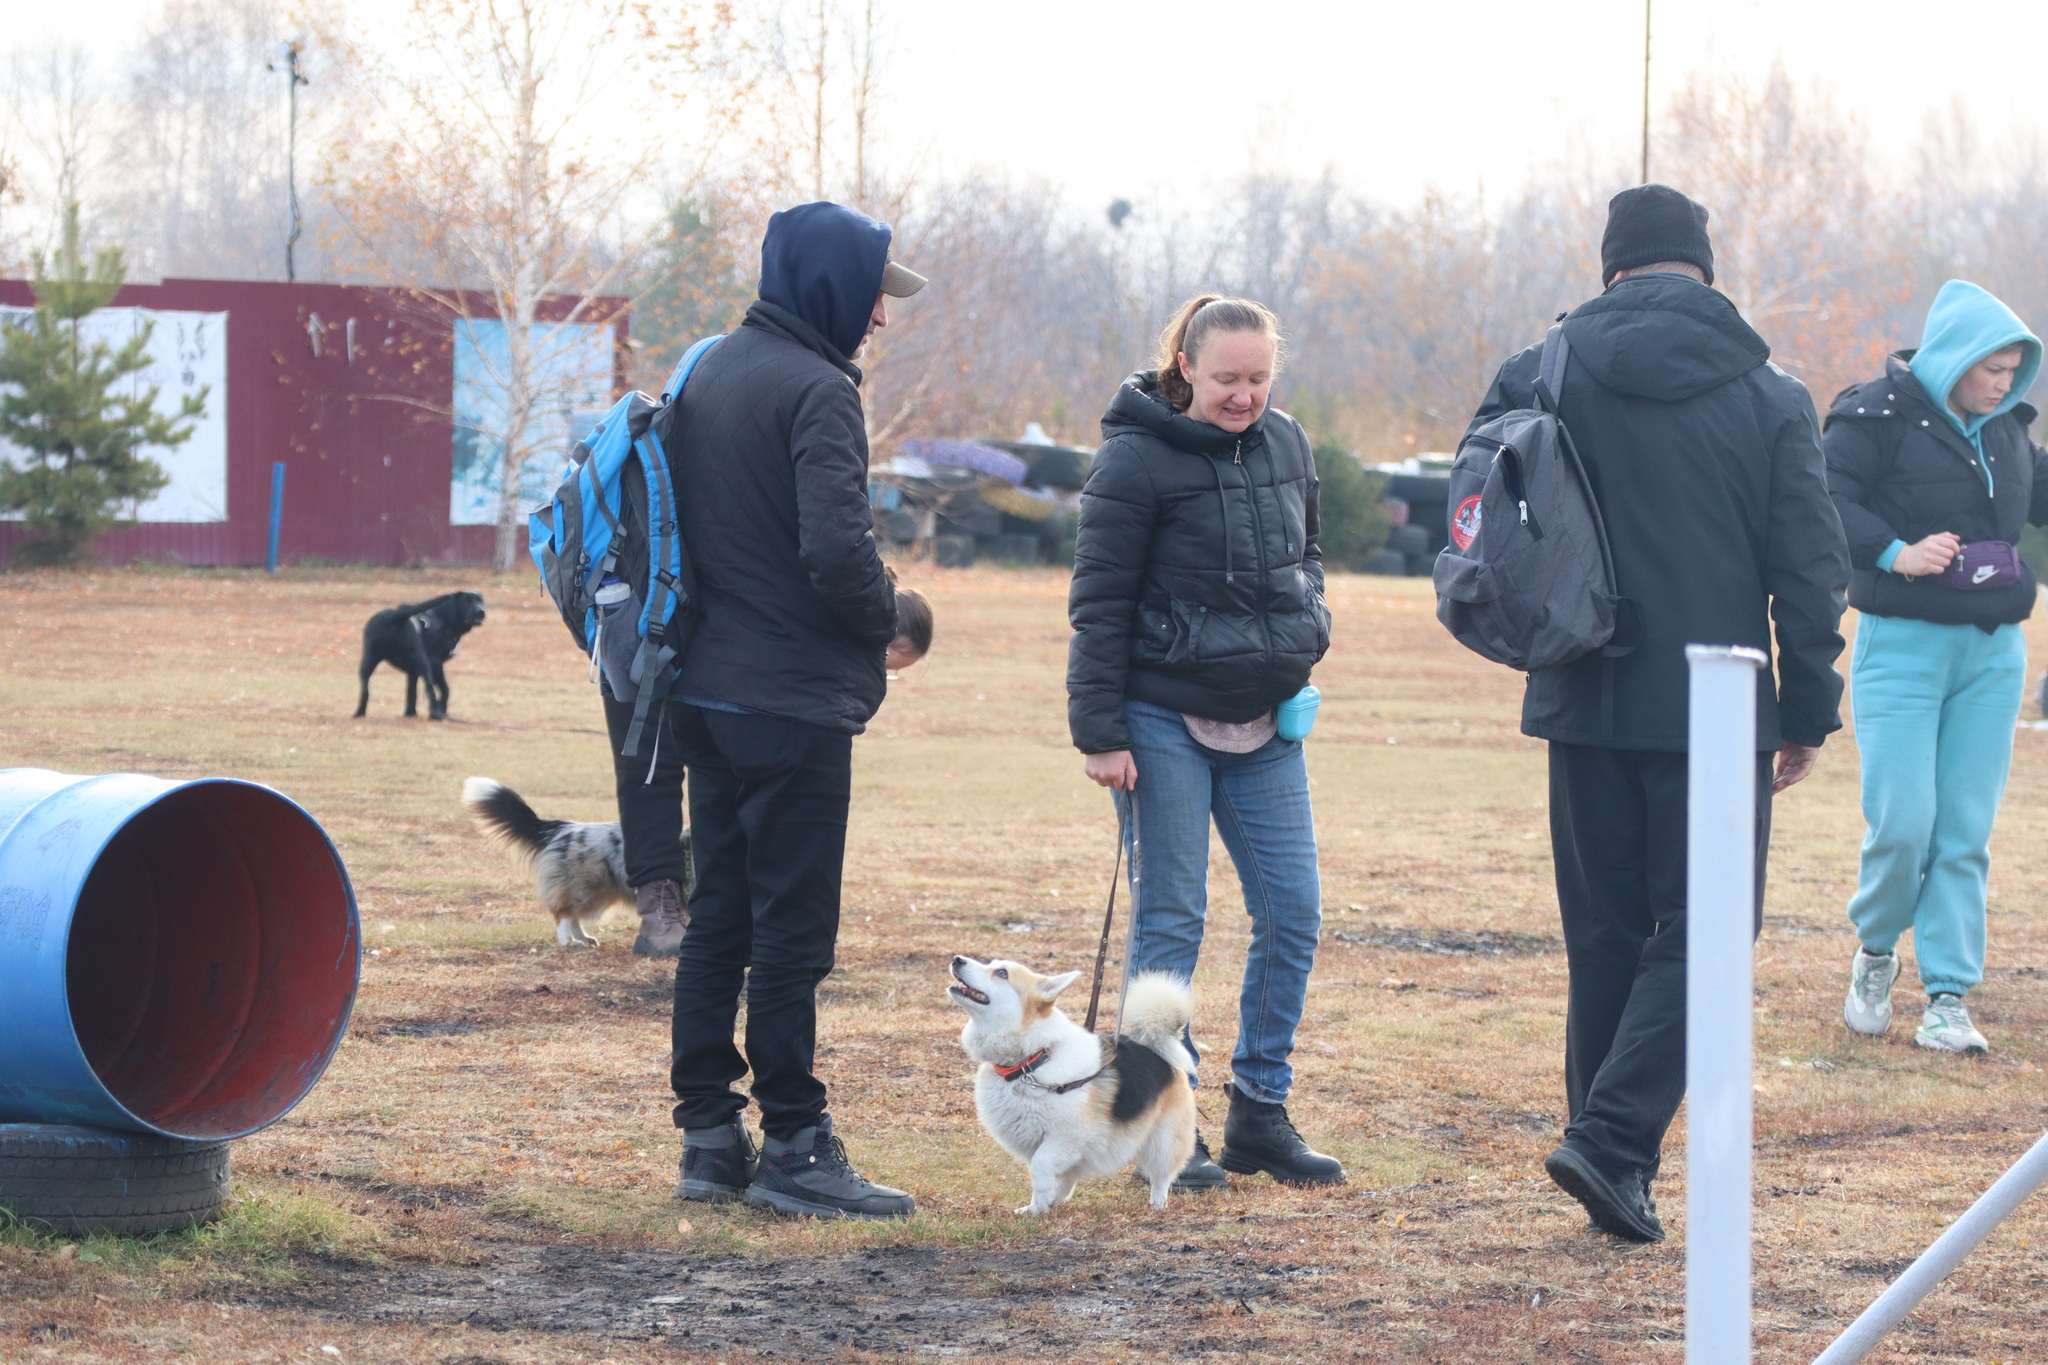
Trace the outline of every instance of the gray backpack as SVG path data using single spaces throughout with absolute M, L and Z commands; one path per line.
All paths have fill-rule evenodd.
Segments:
M 1613 643 L 1629 604 L 1617 594 L 1612 558 L 1599 506 L 1557 406 L 1570 351 L 1560 326 L 1553 326 L 1544 340 L 1534 407 L 1507 411 L 1470 433 L 1461 444 L 1448 483 L 1448 542 L 1433 567 L 1439 619 L 1464 645 L 1486 658 L 1526 672 L 1559 666 L 1599 649 L 1611 657 L 1630 652 L 1633 642 Z

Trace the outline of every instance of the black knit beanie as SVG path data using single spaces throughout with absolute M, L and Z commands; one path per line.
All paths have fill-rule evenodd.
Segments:
M 1708 210 L 1675 189 L 1657 183 L 1628 188 L 1612 198 L 1601 248 L 1604 287 L 1612 284 L 1617 272 L 1663 262 L 1678 261 L 1699 266 L 1710 286 L 1714 281 L 1713 254 L 1707 230 Z

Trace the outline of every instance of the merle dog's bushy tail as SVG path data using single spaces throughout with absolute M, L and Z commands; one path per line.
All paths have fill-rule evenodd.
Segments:
M 527 862 L 537 855 L 568 821 L 542 820 L 515 791 L 491 779 L 471 776 L 464 783 L 462 800 L 480 828 L 487 836 L 504 844 Z

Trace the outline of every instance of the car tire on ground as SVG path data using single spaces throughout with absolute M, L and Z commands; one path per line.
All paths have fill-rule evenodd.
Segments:
M 1381 549 L 1373 553 L 1365 562 L 1363 573 L 1386 576 L 1404 576 L 1408 570 L 1405 556 L 1391 549 Z
M 225 1142 L 190 1142 L 148 1135 L 65 1125 L 0 1123 L 0 1207 L 32 1228 L 66 1235 L 143 1234 L 186 1229 L 213 1221 L 219 1214 L 229 1183 L 229 1145 Z
M 1427 554 L 1429 550 L 1429 534 L 1426 528 L 1411 524 L 1395 528 L 1390 532 L 1387 548 L 1407 558 Z

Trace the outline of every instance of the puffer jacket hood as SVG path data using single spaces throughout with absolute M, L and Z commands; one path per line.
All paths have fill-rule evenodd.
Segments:
M 1686 276 L 1656 272 L 1617 280 L 1604 294 L 1580 306 L 1563 324 L 1575 364 L 1582 365 L 1604 388 L 1620 394 L 1674 403 L 1687 401 L 1718 387 L 1767 362 L 1770 349 L 1724 295 Z
M 1270 408 L 1241 433 L 1234 433 L 1176 411 L 1161 395 L 1157 370 L 1135 372 L 1120 385 L 1101 421 L 1105 440 L 1124 432 L 1144 432 L 1156 436 L 1179 451 L 1206 456 L 1231 453 L 1240 443 L 1248 444 L 1263 437 L 1263 427 Z
M 1944 417 L 1973 440 L 1989 422 L 2019 406 L 2036 377 L 2042 361 L 2042 343 L 2006 305 L 1981 287 L 1963 280 L 1950 280 L 1941 287 L 1926 319 L 1921 345 L 1909 358 L 1912 374 Z M 2007 396 L 1992 413 L 1965 418 L 1954 412 L 1947 401 L 1954 386 L 1969 369 L 1990 355 L 2017 343 L 2023 348 L 2023 357 Z
M 759 298 L 791 312 L 815 330 L 847 360 L 851 360 L 863 342 L 889 256 L 893 228 L 859 212 L 831 202 L 819 201 L 774 213 L 763 240 Z

